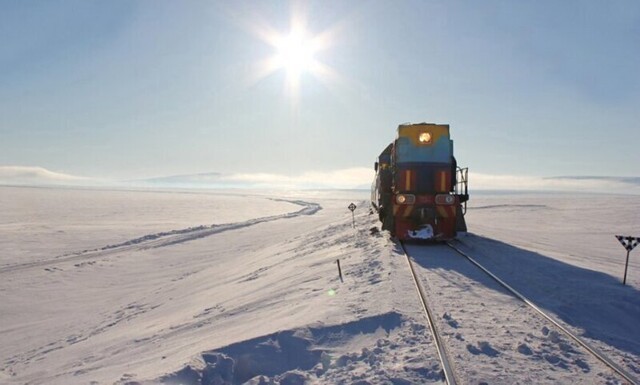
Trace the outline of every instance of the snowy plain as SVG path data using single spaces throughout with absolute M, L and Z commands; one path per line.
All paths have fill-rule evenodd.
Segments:
M 379 227 L 375 215 L 370 215 L 366 191 L 283 192 L 231 191 L 130 191 L 51 188 L 0 187 L 0 384 L 303 384 L 416 384 L 441 382 L 439 362 L 400 249 Z M 459 245 L 635 376 L 640 378 L 640 259 L 632 251 L 626 287 L 621 285 L 625 251 L 613 235 L 640 235 L 640 195 L 528 194 L 473 194 L 467 214 L 469 233 L 460 237 Z M 540 384 L 577 383 L 623 384 L 619 378 L 553 329 L 463 263 L 439 251 L 438 246 L 412 245 L 409 250 L 422 270 L 446 340 L 458 361 L 456 370 L 466 383 Z M 347 204 L 356 202 L 355 229 Z M 337 259 L 345 276 L 338 278 Z
M 247 199 L 242 193 L 226 194 L 215 192 L 168 190 L 160 191 L 106 190 L 82 188 L 28 187 L 0 187 L 0 210 L 2 217 L 0 224 L 0 267 L 17 261 L 16 256 L 21 262 L 120 243 L 144 235 L 175 229 L 181 229 L 193 226 L 238 222 L 260 216 L 266 216 L 295 210 L 295 206 L 287 202 L 264 199 Z

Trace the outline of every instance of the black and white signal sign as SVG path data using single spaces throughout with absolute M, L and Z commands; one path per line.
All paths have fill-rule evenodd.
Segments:
M 627 251 L 630 251 L 634 249 L 640 242 L 640 238 L 636 237 L 626 236 L 617 235 L 615 236 Z
M 352 213 L 352 227 L 355 228 L 355 221 L 354 210 L 356 209 L 356 205 L 353 203 L 351 203 L 348 207 L 348 208 Z
M 624 275 L 623 280 L 623 285 L 625 285 L 626 281 L 628 265 L 630 251 L 634 249 L 640 242 L 640 237 L 625 236 L 617 235 L 615 236 L 627 251 Z

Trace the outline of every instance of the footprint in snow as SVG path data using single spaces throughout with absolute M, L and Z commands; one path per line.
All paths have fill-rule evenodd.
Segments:
M 495 357 L 500 354 L 499 353 L 498 351 L 491 347 L 489 343 L 485 341 L 480 341 L 482 342 L 478 342 L 477 347 L 470 344 L 467 345 L 467 350 L 471 353 L 475 355 L 484 354 L 491 357 Z
M 581 359 L 576 359 L 574 362 L 574 364 L 581 368 L 584 373 L 586 373 L 590 372 L 590 367 L 587 362 L 586 362 Z
M 522 354 L 527 355 L 532 355 L 533 353 L 532 349 L 526 344 L 523 343 L 518 346 L 517 351 Z
M 444 313 L 443 317 L 452 328 L 456 328 L 456 330 L 459 326 L 459 323 L 454 319 L 452 317 L 449 313 Z
M 544 359 L 549 363 L 557 367 L 564 369 L 568 369 L 568 367 L 566 361 L 559 356 L 555 354 L 546 354 L 545 356 L 544 354 Z

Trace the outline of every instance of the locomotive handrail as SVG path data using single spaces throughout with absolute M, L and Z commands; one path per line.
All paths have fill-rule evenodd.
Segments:
M 457 174 L 456 181 L 456 185 L 454 186 L 454 190 L 456 195 L 462 195 L 466 197 L 464 204 L 463 211 L 463 215 L 466 214 L 467 209 L 468 189 L 468 167 L 463 168 L 457 167 L 456 174 Z
M 455 188 L 456 195 L 457 194 L 462 194 L 467 195 L 468 193 L 468 168 L 463 168 L 457 167 L 457 172 L 458 176 L 457 181 Z

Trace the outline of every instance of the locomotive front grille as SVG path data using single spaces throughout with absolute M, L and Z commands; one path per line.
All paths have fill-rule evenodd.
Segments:
M 435 222 L 437 213 L 435 207 L 422 206 L 424 207 L 419 207 L 415 208 L 412 214 L 412 219 L 413 219 L 421 223 Z

